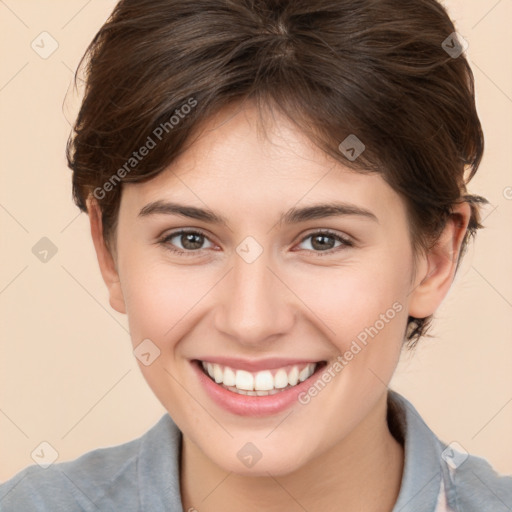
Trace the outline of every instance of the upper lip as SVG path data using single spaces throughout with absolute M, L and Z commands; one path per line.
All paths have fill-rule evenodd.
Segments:
M 198 358 L 197 360 L 230 367 L 230 368 L 243 370 L 251 372 L 257 372 L 263 370 L 268 370 L 275 369 L 291 365 L 306 365 L 310 363 L 317 363 L 322 361 L 317 359 L 278 358 L 269 358 L 257 360 L 250 360 L 237 358 L 219 357 L 214 356 L 210 357 L 206 356 L 203 358 Z

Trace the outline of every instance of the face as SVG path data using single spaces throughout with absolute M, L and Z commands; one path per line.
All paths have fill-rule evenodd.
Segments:
M 328 158 L 291 124 L 277 114 L 262 132 L 256 108 L 246 106 L 243 110 L 227 109 L 207 122 L 200 138 L 167 170 L 148 182 L 123 186 L 116 241 L 119 287 L 111 287 L 111 302 L 119 311 L 127 313 L 135 353 L 146 353 L 139 365 L 146 381 L 186 437 L 212 461 L 227 471 L 256 475 L 289 473 L 340 444 L 356 431 L 382 398 L 398 360 L 414 289 L 411 246 L 405 205 L 399 195 L 377 174 L 361 175 Z M 263 457 L 251 468 L 249 459 L 256 454 L 255 446 Z M 206 210 L 220 219 L 209 218 L 198 210 Z M 329 204 L 340 209 L 311 208 Z M 181 215 L 169 205 L 182 205 Z

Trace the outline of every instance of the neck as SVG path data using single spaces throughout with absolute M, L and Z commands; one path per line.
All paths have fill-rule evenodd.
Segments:
M 363 510 L 370 512 L 392 511 L 400 489 L 404 459 L 403 448 L 390 433 L 386 420 L 387 406 L 385 392 L 377 405 L 349 436 L 327 451 L 291 473 L 278 477 L 268 476 L 252 477 L 224 471 L 209 459 L 187 438 L 183 436 L 181 460 L 181 493 L 184 510 L 189 510 L 234 512 L 239 510 L 254 511 L 265 510 L 269 512 L 286 510 L 291 511 L 325 512 L 336 511 L 353 512 Z

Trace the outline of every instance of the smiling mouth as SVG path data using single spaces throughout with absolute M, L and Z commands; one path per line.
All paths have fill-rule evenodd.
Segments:
M 232 368 L 228 366 L 218 364 L 205 361 L 197 361 L 205 374 L 218 385 L 228 390 L 242 395 L 255 396 L 265 396 L 277 394 L 292 388 L 305 381 L 326 365 L 326 361 L 321 361 L 312 363 L 289 365 L 283 367 L 254 372 Z

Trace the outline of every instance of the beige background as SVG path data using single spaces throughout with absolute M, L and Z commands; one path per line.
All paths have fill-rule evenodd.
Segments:
M 63 100 L 79 58 L 115 4 L 113 0 L 66 1 L 0 0 L 0 42 L 2 65 L 0 70 L 1 154 L 0 223 L 1 227 L 0 306 L 2 343 L 0 365 L 0 480 L 4 480 L 33 462 L 30 454 L 45 440 L 58 451 L 58 461 L 70 460 L 90 450 L 131 440 L 149 429 L 165 412 L 144 381 L 131 351 L 125 317 L 112 310 L 97 266 L 86 214 L 81 214 L 71 201 L 70 172 L 65 164 L 64 149 L 70 127 L 62 111 Z M 460 32 L 469 43 L 468 55 L 474 71 L 478 93 L 477 101 L 487 143 L 484 161 L 469 190 L 486 196 L 493 205 L 486 211 L 486 226 L 469 252 L 450 293 L 437 314 L 434 339 L 425 339 L 413 357 L 404 356 L 392 386 L 411 400 L 433 430 L 446 442 L 456 441 L 468 451 L 487 458 L 499 472 L 512 473 L 512 187 L 512 69 L 508 63 L 512 46 L 512 0 L 454 0 L 446 2 Z M 60 45 L 51 56 L 44 60 L 31 47 L 31 42 L 46 30 Z M 32 252 L 32 248 L 42 237 L 48 237 L 59 251 L 44 264 Z

